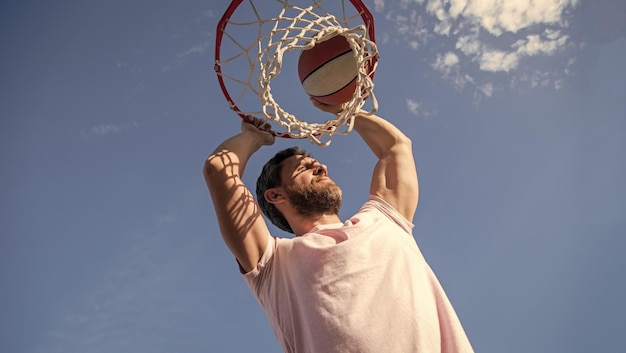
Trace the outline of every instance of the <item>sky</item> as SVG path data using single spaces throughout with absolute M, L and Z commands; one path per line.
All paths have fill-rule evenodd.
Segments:
M 8 353 L 265 352 L 281 351 L 262 311 L 239 274 L 236 263 L 222 241 L 201 172 L 204 160 L 221 141 L 239 131 L 240 120 L 229 108 L 218 86 L 213 66 L 216 25 L 228 2 L 187 0 L 37 1 L 4 1 L 0 7 L 0 163 L 0 351 Z M 626 3 L 622 0 L 401 0 L 364 1 L 374 15 L 380 60 L 374 81 L 380 114 L 411 137 L 420 180 L 420 204 L 414 220 L 414 237 L 447 292 L 477 352 L 610 352 L 626 346 L 625 325 L 626 205 Z M 262 165 L 279 149 L 300 145 L 329 167 L 330 176 L 342 187 L 345 201 L 340 216 L 348 219 L 366 199 L 374 157 L 356 133 L 334 137 L 329 147 L 317 147 L 307 140 L 277 139 L 275 146 L 262 148 L 249 163 L 243 180 L 252 186 Z M 304 98 L 296 80 L 293 89 L 279 97 L 286 102 Z M 306 114 L 321 114 L 311 106 Z

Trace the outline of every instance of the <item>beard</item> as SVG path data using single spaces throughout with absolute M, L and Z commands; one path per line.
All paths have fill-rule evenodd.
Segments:
M 298 215 L 308 218 L 325 214 L 338 214 L 340 208 L 342 203 L 342 193 L 338 185 L 331 181 L 325 182 L 315 182 L 311 184 L 303 185 L 291 185 L 286 188 L 286 196 L 294 208 Z

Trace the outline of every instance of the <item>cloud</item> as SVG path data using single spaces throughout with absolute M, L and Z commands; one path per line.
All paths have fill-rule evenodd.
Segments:
M 417 116 L 419 112 L 420 103 L 412 99 L 408 98 L 406 100 L 407 107 L 410 113 Z
M 196 58 L 204 60 L 204 55 L 212 46 L 211 37 L 215 35 L 209 28 L 210 22 L 214 21 L 216 14 L 215 10 L 210 9 L 197 14 L 192 18 L 185 19 L 185 23 L 174 26 L 169 26 L 169 30 L 162 32 L 156 33 L 148 40 L 138 45 L 130 54 L 116 60 L 117 69 L 123 70 L 135 76 L 145 75 L 150 77 L 155 69 L 163 73 L 179 68 Z M 171 48 L 177 48 L 172 51 Z
M 182 52 L 177 55 L 177 59 L 184 59 L 192 55 L 201 54 L 203 54 L 208 49 L 209 45 L 209 43 L 201 43 L 195 45 L 188 49 Z
M 430 35 L 426 20 L 420 14 L 420 12 L 415 9 L 407 10 L 409 9 L 401 11 L 389 11 L 386 16 L 386 19 L 394 24 L 395 31 L 394 35 L 389 37 L 397 41 L 401 41 L 407 43 L 412 49 L 417 50 L 422 45 L 428 41 Z M 404 8 L 409 5 L 403 4 Z
M 523 57 L 529 57 L 541 55 L 550 56 L 555 54 L 566 47 L 569 37 L 563 34 L 558 30 L 546 29 L 543 33 L 527 35 L 525 38 L 519 39 L 512 43 L 508 48 L 498 49 L 494 49 L 488 44 L 480 40 L 476 34 L 471 34 L 459 36 L 456 42 L 455 47 L 468 58 L 479 63 L 480 70 L 494 72 L 503 71 L 507 72 L 517 69 Z
M 459 61 L 459 59 L 457 55 L 452 52 L 448 52 L 443 55 L 439 55 L 437 59 L 436 66 L 438 68 L 444 69 L 445 70 L 451 67 L 458 65 Z
M 480 84 L 482 85 L 477 86 L 480 92 L 482 92 L 486 97 L 490 97 L 492 96 L 494 91 L 494 87 L 492 83 L 488 82 L 489 83 Z
M 189 313 L 184 311 L 184 301 L 189 299 L 182 296 L 175 288 L 186 284 L 184 280 L 186 263 L 185 256 L 198 257 L 188 247 L 182 253 L 175 245 L 167 243 L 163 236 L 140 234 L 134 241 L 126 252 L 117 255 L 100 276 L 74 294 L 73 302 L 64 307 L 65 314 L 54 317 L 54 326 L 44 333 L 43 338 L 44 345 L 34 352 L 124 352 L 141 351 L 140 345 L 144 342 L 159 342 L 155 345 L 163 344 L 164 334 L 179 331 Z M 163 248 L 172 249 L 172 254 L 158 251 Z
M 479 57 L 479 61 L 480 69 L 486 71 L 490 71 L 494 72 L 501 71 L 505 71 L 507 72 L 518 67 L 519 61 L 518 56 L 513 52 L 507 52 L 499 50 L 489 50 L 481 53 Z
M 374 8 L 376 12 L 380 12 L 384 10 L 385 6 L 384 0 L 374 0 Z
M 557 52 L 559 49 L 564 47 L 568 39 L 568 36 L 562 35 L 560 31 L 547 29 L 543 35 L 544 36 L 535 34 L 526 36 L 526 39 L 519 40 L 512 45 L 513 48 L 517 48 L 516 51 L 519 55 L 533 56 L 542 54 L 545 55 L 551 55 Z
M 33 349 L 33 353 L 90 352 L 154 352 L 160 349 L 171 351 L 168 341 L 179 345 L 191 337 L 199 337 L 203 332 L 193 324 L 206 321 L 206 310 L 189 311 L 206 305 L 207 288 L 204 275 L 210 276 L 203 268 L 207 253 L 205 236 L 184 232 L 184 222 L 179 222 L 178 207 L 183 203 L 194 203 L 198 201 L 197 188 L 185 190 L 161 210 L 151 210 L 150 218 L 140 219 L 136 227 L 121 234 L 109 234 L 117 246 L 107 250 L 107 256 L 97 256 L 90 259 L 94 267 L 93 278 L 76 282 L 70 293 L 70 298 L 62 304 L 57 314 L 49 316 L 47 325 L 42 334 L 40 346 Z
M 104 136 L 116 134 L 129 131 L 140 128 L 144 123 L 134 121 L 130 123 L 120 124 L 105 124 L 97 125 L 92 127 L 87 130 L 82 130 L 81 135 L 85 137 L 96 136 Z
M 444 75 L 442 77 L 452 83 L 455 88 L 462 89 L 469 83 L 473 83 L 475 79 L 468 74 L 461 72 L 459 57 L 453 52 L 447 52 L 443 54 L 438 53 L 434 63 L 431 64 L 432 68 Z
M 552 57 L 577 47 L 573 38 L 566 33 L 569 13 L 581 2 L 577 0 L 430 0 L 404 0 L 392 9 L 392 2 L 376 1 L 375 12 L 385 12 L 385 18 L 393 24 L 395 33 L 389 37 L 416 50 L 420 49 L 420 57 L 429 62 L 431 67 L 457 88 L 472 87 L 476 90 L 485 93 L 484 87 L 493 87 L 486 92 L 494 92 L 493 77 L 487 77 L 485 82 L 476 79 L 490 73 L 504 73 L 515 78 L 516 83 L 526 82 L 537 85 L 536 80 L 528 79 L 536 69 L 529 63 L 535 63 L 540 67 L 543 63 L 529 59 Z M 560 75 L 549 75 L 550 84 L 557 88 L 563 85 L 565 76 L 570 73 L 560 69 L 565 65 L 555 65 Z
M 567 9 L 577 5 L 578 0 L 545 0 L 541 1 L 525 0 L 508 1 L 502 0 L 429 0 L 426 11 L 441 21 L 435 27 L 435 32 L 441 35 L 457 35 L 455 46 L 470 59 L 478 63 L 480 70 L 492 72 L 503 71 L 507 72 L 517 69 L 522 58 L 540 55 L 552 55 L 565 47 L 568 41 L 568 36 L 563 34 L 559 29 L 551 28 L 545 28 L 543 32 L 535 33 L 540 29 L 539 25 L 548 26 L 565 27 L 567 23 L 565 13 Z M 507 45 L 506 40 L 498 39 L 505 33 L 509 33 L 511 38 L 521 30 L 534 32 Z M 445 3 L 449 3 L 447 10 Z M 486 31 L 489 35 L 482 35 Z
M 548 25 L 563 25 L 565 20 L 563 14 L 568 7 L 577 5 L 579 0 L 544 0 L 540 1 L 532 0 L 517 0 L 513 1 L 505 0 L 450 0 L 451 5 L 448 14 L 452 19 L 463 18 L 464 20 L 480 26 L 494 36 L 499 36 L 506 32 L 510 32 L 515 33 L 519 31 L 539 24 Z M 443 5 L 443 0 L 430 0 L 430 2 L 439 3 Z
M 117 68 L 124 70 L 133 75 L 137 75 L 142 73 L 142 69 L 140 66 L 124 61 L 118 60 L 116 63 Z
M 432 112 L 428 110 L 424 107 L 424 103 L 411 98 L 407 98 L 405 101 L 408 110 L 410 114 L 419 117 L 421 117 L 425 119 L 430 119 L 433 114 Z
M 204 42 L 197 43 L 186 49 L 176 54 L 173 60 L 166 64 L 162 66 L 161 71 L 166 72 L 176 68 L 184 64 L 189 61 L 193 57 L 200 57 L 209 50 L 210 46 L 211 46 L 209 41 L 202 41 Z
M 467 56 L 478 55 L 482 50 L 483 44 L 479 39 L 477 33 L 470 34 L 459 36 L 456 42 L 455 47 L 461 51 L 461 52 Z
M 156 224 L 160 226 L 164 225 L 169 224 L 176 221 L 179 215 L 175 212 L 167 212 L 165 213 L 160 213 L 155 216 L 155 220 Z

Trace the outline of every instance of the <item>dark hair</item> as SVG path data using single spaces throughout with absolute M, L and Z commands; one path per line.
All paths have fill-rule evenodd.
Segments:
M 274 205 L 266 200 L 264 195 L 267 190 L 281 185 L 282 162 L 289 157 L 296 155 L 311 156 L 308 152 L 299 147 L 292 147 L 280 151 L 264 165 L 256 183 L 256 191 L 257 201 L 264 215 L 276 226 L 282 230 L 293 233 L 293 231 L 285 218 Z

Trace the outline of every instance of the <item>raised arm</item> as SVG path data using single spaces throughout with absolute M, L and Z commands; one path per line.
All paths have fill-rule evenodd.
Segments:
M 378 161 L 374 169 L 370 190 L 370 194 L 379 196 L 391 205 L 408 220 L 412 221 L 418 203 L 419 191 L 417 174 L 413 156 L 411 140 L 392 124 L 376 115 L 369 115 L 359 111 L 355 117 L 354 128 L 377 157 Z M 339 113 L 343 107 L 326 105 L 311 99 L 314 106 L 323 111 L 333 114 Z
M 266 131 L 269 127 L 257 120 L 254 125 L 242 122 L 242 132 L 222 142 L 207 159 L 204 165 L 204 175 L 213 203 L 222 236 L 226 244 L 235 256 L 244 271 L 248 272 L 256 266 L 267 245 L 269 230 L 264 220 L 259 207 L 251 193 L 241 179 L 246 165 L 251 155 L 263 145 L 271 145 L 274 141 L 274 137 Z
M 408 220 L 412 220 L 417 207 L 419 195 L 418 179 L 412 151 L 412 144 L 410 139 L 391 123 L 375 115 L 368 115 L 361 113 L 357 113 L 354 124 L 354 129 L 363 139 L 378 159 L 374 170 L 369 193 L 380 197 L 390 204 Z

